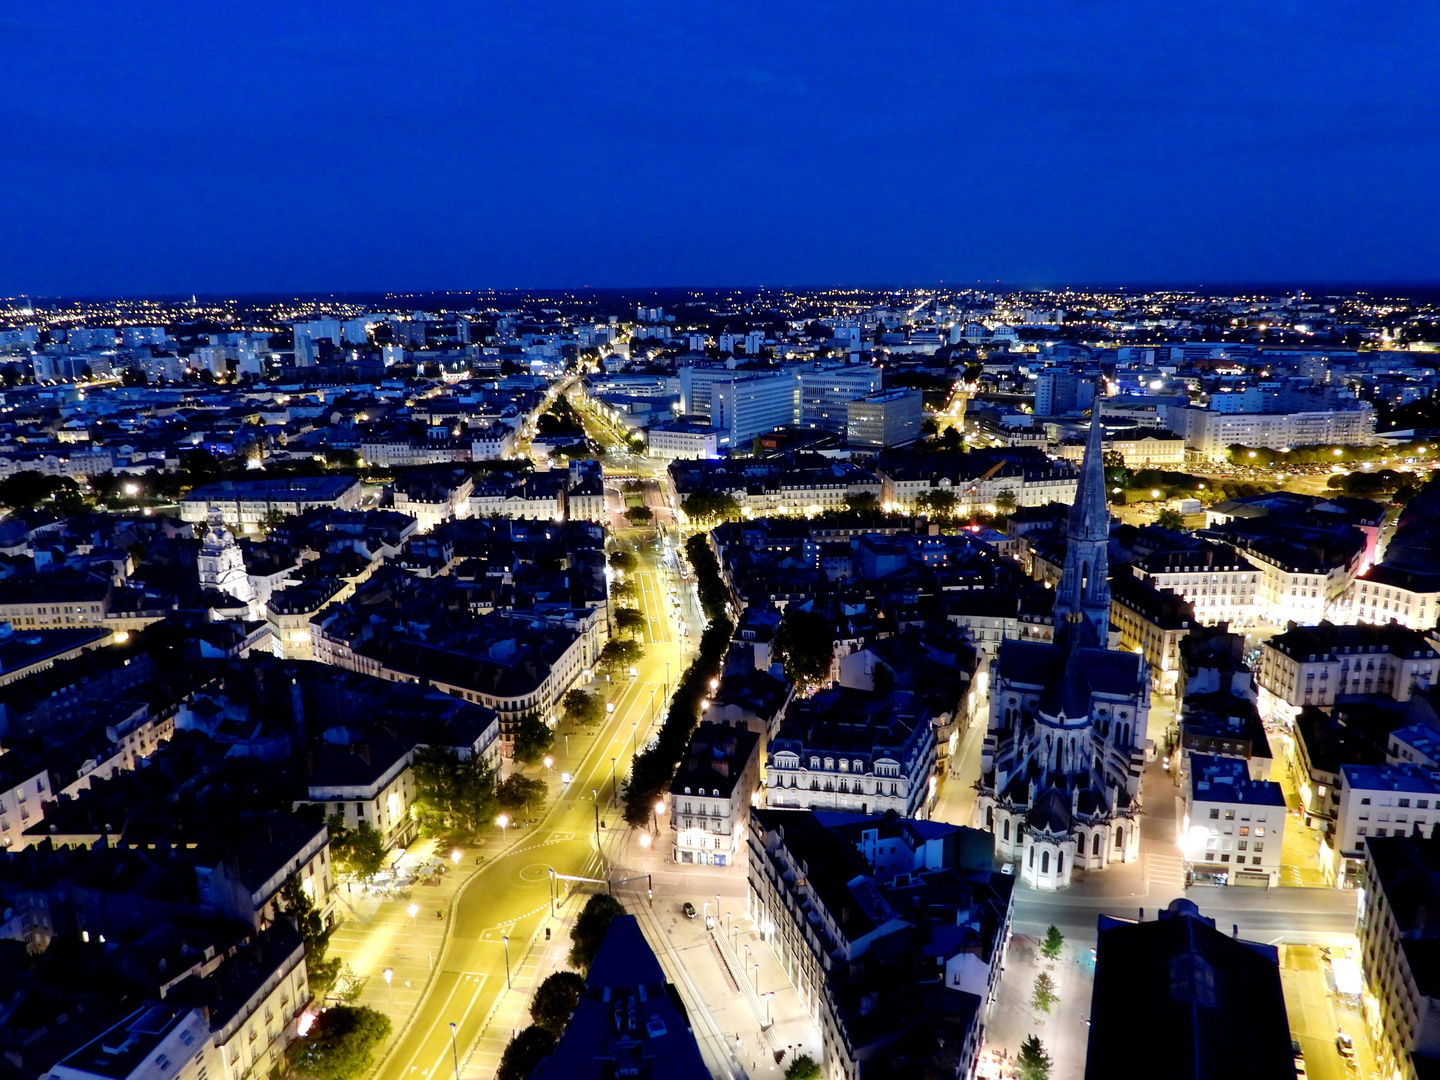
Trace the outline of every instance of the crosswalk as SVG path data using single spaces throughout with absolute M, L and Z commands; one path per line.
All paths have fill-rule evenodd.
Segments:
M 1183 895 L 1185 884 L 1185 863 L 1183 859 L 1175 856 L 1148 853 L 1144 856 L 1147 885 L 1151 897 L 1167 901 L 1177 896 Z

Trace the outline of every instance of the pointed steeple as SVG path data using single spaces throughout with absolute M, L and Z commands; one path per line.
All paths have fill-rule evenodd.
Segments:
M 1110 518 L 1106 499 L 1102 443 L 1103 429 L 1100 420 L 1101 397 L 1097 386 L 1085 451 L 1075 497 L 1067 522 L 1067 552 L 1054 607 L 1057 630 L 1057 641 L 1069 648 L 1107 646 L 1110 619 L 1110 592 L 1108 584 L 1108 547 Z

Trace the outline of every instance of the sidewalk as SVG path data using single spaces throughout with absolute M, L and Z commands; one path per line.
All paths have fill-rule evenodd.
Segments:
M 363 986 L 356 1002 L 384 1012 L 392 1020 L 392 1033 L 381 1053 L 399 1038 L 419 1002 L 441 952 L 456 894 L 479 868 L 474 859 L 484 851 L 486 859 L 501 848 L 499 836 L 477 847 L 462 847 L 460 863 L 434 879 L 435 885 L 414 884 L 409 899 L 383 899 L 356 885 L 340 885 L 336 907 L 339 924 L 330 938 L 330 956 L 343 959 Z M 401 860 L 402 866 L 417 863 L 438 854 L 436 840 L 420 840 L 409 846 Z M 391 970 L 391 980 L 387 985 L 383 972 Z M 417 911 L 413 917 L 408 913 L 412 903 Z
M 747 880 L 744 862 L 731 867 L 677 866 L 652 849 L 641 849 L 636 834 L 628 836 L 617 830 L 605 838 L 613 877 L 648 874 L 654 889 L 653 904 L 646 900 L 643 881 L 616 895 L 640 920 L 647 938 L 689 1008 L 691 1024 L 708 1066 L 717 1077 L 732 1074 L 749 1078 L 782 1076 L 785 1065 L 801 1052 L 820 1058 L 820 1032 L 773 951 L 746 913 Z M 681 908 L 688 900 L 700 914 L 695 919 L 685 917 Z M 707 930 L 705 914 L 715 917 L 713 927 Z
M 493 1077 L 509 1041 L 532 1022 L 529 1010 L 534 991 L 553 972 L 570 970 L 567 959 L 571 944 L 570 930 L 588 895 L 576 893 L 566 899 L 570 902 L 562 903 L 556 919 L 547 919 L 533 944 L 512 958 L 511 987 L 500 996 L 486 1023 L 480 1038 L 464 1057 L 460 1071 L 462 1080 Z M 550 941 L 544 940 L 544 927 L 551 930 Z
M 984 1076 L 1010 1075 L 997 1069 L 996 1050 L 1012 1061 L 1026 1036 L 1037 1035 L 1054 1062 L 1050 1080 L 1083 1080 L 1089 1030 L 1089 1013 L 1095 972 L 1089 958 L 1089 950 L 1066 944 L 1058 960 L 1051 962 L 1040 956 L 1037 938 L 1016 934 L 1010 943 L 998 992 L 990 1013 L 981 1058 Z M 1049 1015 L 1040 1014 L 1030 1005 L 1036 980 L 1042 970 L 1052 976 L 1058 1001 Z

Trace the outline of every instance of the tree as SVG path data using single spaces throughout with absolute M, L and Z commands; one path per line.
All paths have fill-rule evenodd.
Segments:
M 630 634 L 632 638 L 646 627 L 648 621 L 643 613 L 636 609 L 622 608 L 614 612 L 613 619 L 617 628 Z
M 278 913 L 291 921 L 301 936 L 304 947 L 308 981 L 312 992 L 317 999 L 322 1000 L 334 984 L 339 974 L 341 963 L 339 958 L 327 959 L 328 943 L 333 928 L 327 927 L 318 909 L 304 889 L 298 873 L 288 878 L 281 888 L 276 905 Z
M 13 474 L 0 481 L 0 505 L 19 511 L 30 510 L 42 502 L 56 498 L 66 493 L 77 494 L 79 490 L 74 480 L 67 477 L 50 476 L 35 470 L 24 470 Z
M 1047 972 L 1040 972 L 1035 981 L 1031 1002 L 1032 1006 L 1038 1011 L 1045 1014 L 1049 1014 L 1059 999 L 1055 991 L 1055 985 L 1053 980 Z
M 624 515 L 629 520 L 632 525 L 637 526 L 647 524 L 652 520 L 653 516 L 652 511 L 645 507 L 641 506 L 635 506 L 627 510 Z
M 793 1059 L 786 1068 L 785 1073 L 786 1080 L 819 1080 L 821 1074 L 818 1062 L 808 1054 L 801 1054 Z
M 612 601 L 618 601 L 622 599 L 635 599 L 638 591 L 633 580 L 616 580 L 611 582 L 610 593 Z
M 1038 1036 L 1030 1035 L 1022 1043 L 1016 1062 L 1020 1066 L 1022 1080 L 1049 1080 L 1053 1063 L 1051 1057 L 1045 1050 Z
M 1047 959 L 1054 960 L 1059 957 L 1063 949 L 1065 939 L 1063 934 L 1056 925 L 1050 925 L 1040 947 L 1041 954 Z
M 387 852 L 382 834 L 362 819 L 353 831 L 346 826 L 343 813 L 336 812 L 327 819 L 331 854 L 335 861 L 343 871 L 362 881 L 369 881 L 383 866 Z
M 583 996 L 585 989 L 585 979 L 577 973 L 568 971 L 557 971 L 548 976 L 536 990 L 530 1006 L 530 1013 L 535 1023 L 553 1032 L 558 1038 Z
M 540 1062 L 554 1050 L 557 1040 L 552 1032 L 538 1025 L 531 1025 L 515 1036 L 507 1046 L 495 1074 L 496 1080 L 526 1080 Z
M 845 501 L 848 510 L 859 513 L 872 513 L 880 510 L 880 501 L 877 495 L 870 492 L 862 492 L 851 495 L 847 495 Z
M 806 611 L 792 607 L 787 609 L 781 620 L 775 639 L 775 646 L 783 661 L 787 676 L 798 683 L 812 685 L 820 683 L 828 678 L 833 655 L 833 629 L 828 618 L 818 612 Z
M 532 765 L 538 763 L 551 748 L 554 742 L 553 731 L 533 713 L 521 718 L 516 727 L 513 739 L 513 755 L 516 760 Z
M 1161 527 L 1175 531 L 1184 530 L 1184 519 L 1182 514 L 1174 509 L 1168 508 L 1160 511 L 1156 519 L 1156 524 Z
M 627 549 L 613 551 L 609 557 L 609 564 L 613 569 L 623 572 L 632 572 L 636 569 L 638 561 L 634 552 Z
M 496 796 L 499 807 L 511 813 L 516 813 L 543 802 L 548 790 L 545 782 L 516 773 L 502 781 L 496 788 Z
M 606 894 L 595 894 L 590 897 L 571 930 L 572 947 L 569 954 L 569 962 L 571 966 L 580 970 L 587 970 L 600 948 L 611 922 L 616 916 L 624 914 L 624 910 L 618 901 Z
M 933 489 L 920 493 L 915 500 L 917 509 L 927 512 L 938 518 L 944 519 L 952 516 L 958 501 L 957 497 L 952 491 L 945 489 Z
M 683 500 L 681 506 L 686 515 L 693 520 L 732 520 L 741 517 L 741 506 L 734 497 L 726 493 L 702 490 L 694 492 Z
M 627 668 L 637 663 L 644 656 L 644 651 L 640 644 L 632 640 L 610 639 L 602 649 L 599 658 L 599 665 L 610 669 Z
M 416 812 L 423 825 L 430 830 L 458 827 L 474 830 L 493 820 L 496 806 L 494 770 L 475 756 L 462 760 L 454 749 L 443 747 L 427 746 L 417 749 L 412 761 L 416 793 Z
M 605 715 L 603 704 L 598 694 L 591 694 L 579 689 L 571 689 L 565 696 L 562 703 L 564 715 L 567 720 L 588 726 L 599 722 Z
M 365 1006 L 335 1005 L 321 1012 L 308 1034 L 290 1045 L 286 1052 L 287 1063 L 298 1073 L 323 1080 L 352 1080 L 368 1071 L 372 1063 L 373 1051 L 390 1035 L 391 1020 L 379 1011 Z
M 1018 505 L 1018 498 L 1012 489 L 1007 488 L 1002 490 L 997 494 L 995 504 L 999 512 L 1007 515 L 1014 512 Z

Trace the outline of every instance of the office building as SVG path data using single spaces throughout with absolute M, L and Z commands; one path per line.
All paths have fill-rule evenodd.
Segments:
M 802 372 L 799 377 L 800 411 L 799 422 L 802 427 L 829 431 L 839 434 L 845 433 L 848 419 L 847 406 L 852 401 L 880 391 L 884 382 L 881 369 L 867 365 L 854 364 L 819 367 L 813 371 Z
M 878 448 L 906 445 L 920 438 L 923 415 L 923 395 L 919 389 L 894 389 L 864 396 L 848 403 L 846 433 L 849 445 Z
M 795 415 L 796 380 L 789 372 L 740 377 L 712 384 L 711 423 L 719 431 L 719 445 L 722 450 L 748 450 L 756 437 L 792 423 Z

